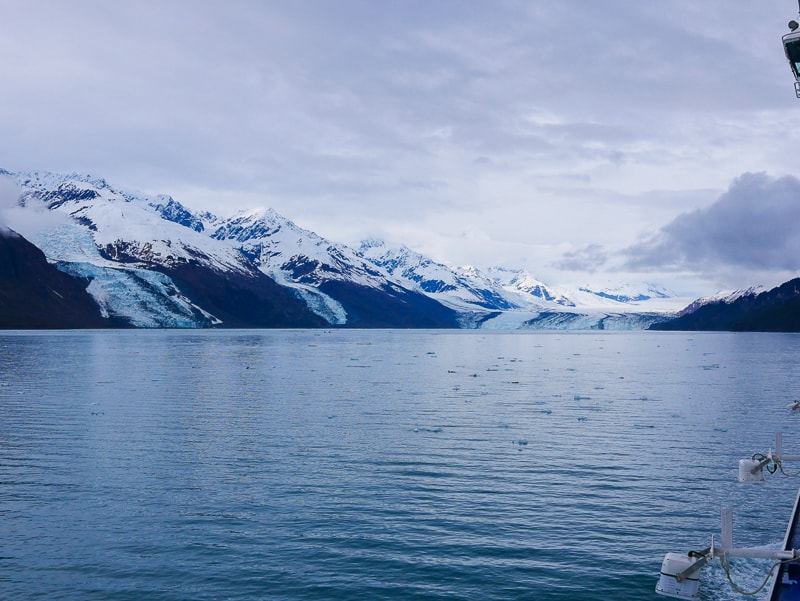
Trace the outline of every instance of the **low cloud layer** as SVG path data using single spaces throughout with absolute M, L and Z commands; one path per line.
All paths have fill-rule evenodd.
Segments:
M 19 191 L 14 181 L 8 176 L 0 174 L 0 231 L 6 231 L 8 228 L 8 211 L 18 206 Z
M 625 250 L 626 268 L 633 270 L 687 271 L 698 273 L 720 270 L 740 269 L 755 272 L 791 272 L 800 270 L 800 180 L 791 176 L 774 178 L 762 173 L 746 173 L 733 181 L 728 190 L 709 207 L 682 214 L 650 236 Z

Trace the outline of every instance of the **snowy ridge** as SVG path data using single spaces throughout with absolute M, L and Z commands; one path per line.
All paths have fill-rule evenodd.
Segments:
M 653 299 L 665 299 L 673 296 L 665 288 L 648 283 L 636 285 L 628 284 L 622 285 L 610 286 L 598 291 L 585 287 L 578 288 L 582 292 L 586 292 L 604 298 L 619 302 L 627 303 L 647 301 Z
M 247 268 L 240 255 L 233 250 L 210 242 L 207 235 L 165 218 L 158 210 L 165 207 L 163 200 L 170 199 L 166 206 L 174 210 L 179 206 L 171 198 L 162 196 L 151 198 L 129 194 L 110 187 L 105 180 L 85 175 L 58 175 L 36 172 L 31 174 L 13 174 L 21 191 L 20 206 L 36 209 L 37 200 L 42 203 L 52 212 L 68 217 L 89 229 L 95 244 L 101 251 L 117 260 L 173 264 L 182 262 L 199 261 L 217 270 L 247 272 Z M 17 223 L 22 230 L 30 229 Z M 24 235 L 29 232 L 17 230 Z
M 573 307 L 577 304 L 561 291 L 548 286 L 526 271 L 522 270 L 513 270 L 500 267 L 489 269 L 490 275 L 496 283 L 502 287 L 505 291 L 521 298 L 523 306 L 529 307 L 534 306 L 544 308 Z
M 222 241 L 239 250 L 259 267 L 261 271 L 268 275 L 279 278 L 284 281 L 317 285 L 323 281 L 336 280 L 345 280 L 365 286 L 380 287 L 390 278 L 387 273 L 366 261 L 347 246 L 334 243 L 321 237 L 315 233 L 301 228 L 272 209 L 260 209 L 241 213 L 229 219 L 220 221 L 211 235 L 213 239 Z
M 167 195 L 149 196 L 124 192 L 109 185 L 104 179 L 79 174 L 1 173 L 14 179 L 20 190 L 19 206 L 4 217 L 11 227 L 41 248 L 47 257 L 63 271 L 91 281 L 89 291 L 103 310 L 136 326 L 159 327 L 209 326 L 224 323 L 216 311 L 221 311 L 241 327 L 252 324 L 312 325 L 320 320 L 331 325 L 356 325 L 363 327 L 458 327 L 457 314 L 425 296 L 408 290 L 386 272 L 362 258 L 347 246 L 336 244 L 299 227 L 271 210 L 244 212 L 226 220 L 207 213 L 194 213 Z M 60 226 L 69 226 L 70 236 L 52 234 Z M 193 301 L 180 291 L 191 288 Z
M 390 246 L 380 240 L 366 240 L 355 250 L 302 228 L 270 209 L 243 211 L 226 220 L 208 213 L 195 213 L 168 195 L 149 196 L 116 189 L 104 179 L 80 174 L 61 175 L 43 172 L 15 173 L 0 170 L 0 174 L 14 179 L 20 191 L 19 206 L 3 213 L 5 224 L 35 244 L 62 271 L 84 279 L 104 314 L 138 327 L 210 327 L 222 325 L 231 317 L 243 328 L 257 312 L 259 324 L 279 313 L 292 323 L 312 323 L 299 315 L 303 310 L 330 325 L 368 327 L 454 327 L 579 329 L 596 328 L 624 329 L 646 327 L 646 322 L 671 316 L 671 310 L 647 308 L 652 300 L 674 301 L 665 290 L 649 285 L 629 285 L 597 290 L 587 287 L 559 288 L 546 285 L 528 272 L 497 267 L 483 271 L 471 266 L 455 267 L 437 262 L 404 246 Z M 258 305 L 268 299 L 276 305 L 265 312 Z M 246 300 L 251 305 L 240 310 L 230 304 Z
M 518 308 L 517 304 L 508 299 L 499 285 L 473 268 L 454 269 L 430 259 L 403 246 L 389 247 L 385 242 L 372 239 L 363 241 L 359 248 L 359 254 L 397 278 L 406 286 L 420 291 L 446 305 L 461 311 L 501 311 Z
M 721 291 L 716 294 L 699 298 L 693 301 L 680 311 L 678 312 L 678 316 L 682 316 L 694 312 L 705 305 L 717 303 L 731 304 L 742 297 L 751 296 L 757 296 L 767 290 L 762 286 L 754 286 L 749 288 L 730 291 Z
M 7 211 L 6 220 L 9 226 L 41 249 L 49 261 L 56 264 L 62 271 L 90 282 L 87 289 L 101 308 L 104 316 L 122 319 L 135 327 L 209 327 L 222 323 L 214 315 L 190 301 L 169 277 L 152 269 L 153 265 L 173 265 L 192 262 L 201 263 L 214 270 L 246 274 L 249 268 L 236 251 L 213 243 L 203 233 L 164 218 L 159 210 L 167 209 L 179 214 L 182 207 L 168 196 L 149 198 L 128 193 L 112 188 L 104 179 L 80 174 L 61 175 L 39 172 L 14 174 L 3 172 L 15 180 L 20 190 L 19 208 Z
M 307 305 L 310 309 L 333 325 L 343 325 L 347 323 L 347 311 L 338 300 L 320 290 L 320 285 L 327 282 L 336 281 L 352 283 L 365 287 L 380 290 L 392 279 L 388 273 L 363 259 L 347 246 L 332 243 L 313 232 L 301 228 L 272 209 L 259 209 L 242 212 L 228 219 L 214 222 L 211 237 L 224 242 L 244 254 L 260 270 L 280 284 L 292 289 Z
M 594 290 L 588 287 L 563 288 L 548 286 L 526 271 L 497 267 L 482 271 L 472 266 L 452 267 L 432 260 L 403 246 L 391 246 L 380 240 L 370 239 L 361 242 L 359 253 L 401 280 L 406 286 L 415 287 L 437 300 L 462 312 L 470 326 L 491 329 L 640 329 L 674 314 L 677 309 L 685 305 L 685 300 L 674 300 L 665 289 L 651 284 L 630 284 Z

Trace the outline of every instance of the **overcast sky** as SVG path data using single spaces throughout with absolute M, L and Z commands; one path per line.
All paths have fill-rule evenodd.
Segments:
M 369 235 L 391 240 L 450 263 L 525 268 L 548 283 L 643 280 L 667 283 L 677 293 L 695 295 L 757 284 L 775 285 L 800 271 L 800 107 L 780 40 L 798 9 L 796 0 L 366 0 L 84 1 L 0 0 L 0 168 L 90 173 L 126 189 L 169 194 L 187 206 L 226 216 L 242 208 L 268 207 L 334 241 L 352 244 Z

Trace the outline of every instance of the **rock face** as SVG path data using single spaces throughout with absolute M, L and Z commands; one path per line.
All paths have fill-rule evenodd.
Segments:
M 48 263 L 43 252 L 12 230 L 0 231 L 0 329 L 18 329 L 99 328 L 125 325 L 101 316 L 100 308 L 86 289 L 88 282 L 72 277 Z

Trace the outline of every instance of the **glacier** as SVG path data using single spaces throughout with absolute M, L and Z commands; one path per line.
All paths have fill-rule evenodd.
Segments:
M 19 232 L 43 251 L 50 262 L 54 263 L 61 271 L 89 282 L 87 289 L 99 306 L 103 317 L 121 320 L 134 327 L 149 328 L 186 328 L 209 327 L 220 324 L 219 320 L 193 304 L 184 296 L 170 278 L 158 272 L 146 269 L 120 265 L 101 256 L 89 231 L 82 227 L 65 223 L 48 230 L 28 228 L 12 219 L 10 225 L 15 231 L 28 230 Z
M 672 316 L 692 299 L 677 299 L 664 289 L 650 284 L 613 286 L 597 289 L 588 286 L 550 287 L 526 271 L 495 267 L 486 270 L 437 262 L 402 245 L 392 245 L 377 239 L 365 240 L 356 248 L 336 243 L 300 227 L 271 209 L 247 210 L 224 219 L 207 212 L 193 212 L 167 194 L 151 196 L 119 190 L 104 179 L 88 175 L 0 171 L 0 175 L 11 177 L 20 189 L 19 206 L 5 212 L 5 223 L 44 251 L 47 260 L 66 273 L 87 281 L 87 289 L 108 319 L 134 327 L 226 327 L 231 309 L 208 297 L 208 286 L 197 285 L 202 273 L 213 274 L 214 286 L 240 282 L 236 294 L 248 296 L 251 303 L 263 298 L 261 291 L 253 297 L 250 283 L 265 277 L 321 322 L 338 327 L 451 327 L 497 329 L 641 329 Z M 276 300 L 277 311 L 290 300 Z

